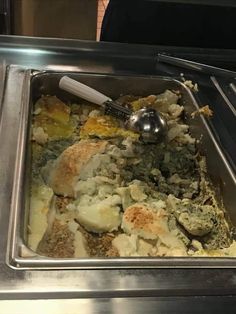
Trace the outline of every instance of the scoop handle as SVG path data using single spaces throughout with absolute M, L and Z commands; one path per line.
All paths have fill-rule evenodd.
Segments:
M 70 78 L 66 76 L 64 76 L 60 79 L 59 86 L 60 88 L 72 94 L 82 98 L 88 101 L 96 104 L 102 106 L 105 102 L 110 101 L 112 99 L 108 97 L 88 86 Z

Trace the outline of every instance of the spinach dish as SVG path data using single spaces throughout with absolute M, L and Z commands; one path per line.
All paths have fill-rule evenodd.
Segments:
M 205 157 L 200 154 L 197 147 L 197 140 L 191 136 L 185 117 L 184 107 L 179 104 L 180 95 L 178 91 L 167 90 L 161 94 L 144 97 L 127 95 L 121 96 L 117 101 L 135 111 L 145 106 L 150 106 L 160 111 L 168 122 L 168 132 L 164 141 L 157 144 L 143 144 L 139 139 L 139 135 L 124 128 L 120 121 L 105 115 L 93 105 L 82 101 L 78 103 L 64 103 L 55 96 L 42 96 L 34 105 L 32 128 L 32 141 L 30 211 L 28 226 L 28 246 L 42 256 L 58 258 L 108 257 L 129 257 L 133 256 L 152 257 L 179 256 L 232 256 L 235 247 L 225 215 L 224 207 L 216 199 L 214 190 L 208 177 Z

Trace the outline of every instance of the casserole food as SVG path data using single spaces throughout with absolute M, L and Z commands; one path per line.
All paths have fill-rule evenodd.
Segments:
M 137 235 L 119 235 L 122 231 L 121 226 L 111 232 L 92 232 L 91 227 L 101 229 L 101 225 L 96 225 L 81 212 L 80 221 L 73 216 L 75 207 L 85 205 L 89 198 L 81 197 L 82 203 L 76 205 L 75 196 L 67 197 L 54 193 L 51 184 L 54 172 L 67 159 L 62 156 L 70 156 L 65 152 L 71 145 L 81 145 L 80 141 L 98 142 L 98 138 L 94 137 L 94 124 L 96 132 L 100 131 L 101 141 L 109 142 L 105 145 L 104 159 L 91 158 L 88 163 L 91 167 L 81 167 L 84 181 L 90 170 L 94 170 L 99 160 L 106 165 L 108 152 L 112 145 L 117 145 L 117 138 L 113 143 L 107 135 L 114 138 L 114 133 L 119 132 L 119 141 L 125 141 L 119 149 L 129 152 L 129 148 L 137 145 L 137 134 L 128 133 L 113 120 L 103 119 L 103 127 L 99 129 L 96 112 L 91 114 L 84 127 L 88 109 L 98 110 L 97 107 L 86 109 L 86 103 L 59 89 L 58 85 L 62 76 L 67 75 L 98 90 L 114 99 L 118 99 L 124 91 L 128 95 L 140 95 L 144 98 L 150 95 L 158 95 L 167 90 L 180 92 L 179 105 L 184 107 L 183 124 L 187 124 L 192 137 L 196 139 L 199 156 L 205 156 L 208 174 L 213 185 L 217 203 L 221 209 L 226 208 L 225 216 L 230 223 L 230 228 L 223 223 L 227 235 L 225 239 L 231 243 L 236 222 L 235 208 L 236 196 L 236 179 L 216 139 L 213 135 L 214 129 L 210 129 L 209 124 L 202 115 L 197 115 L 192 120 L 191 113 L 199 109 L 191 91 L 179 81 L 172 78 L 161 77 L 105 75 L 92 74 L 38 71 L 29 70 L 20 72 L 19 78 L 24 78 L 22 98 L 17 100 L 20 112 L 20 124 L 18 132 L 16 159 L 12 194 L 8 244 L 7 264 L 16 269 L 51 269 L 60 268 L 67 269 L 96 268 L 191 267 L 235 267 L 233 244 L 223 258 L 222 251 L 218 252 L 209 247 L 202 250 L 198 242 L 194 241 L 187 248 L 187 256 L 178 250 L 172 250 L 177 256 L 168 257 L 169 251 L 159 255 L 150 256 L 147 252 L 155 239 L 138 239 L 142 250 L 137 253 Z M 106 216 L 107 228 L 115 227 L 122 219 L 123 211 L 119 203 L 122 196 L 127 200 L 126 193 L 132 193 L 133 197 L 143 197 L 150 192 L 136 181 L 142 181 L 149 186 L 148 178 L 141 173 L 148 173 L 147 165 L 152 157 L 143 145 L 138 145 L 146 155 L 146 161 L 138 166 L 138 160 L 130 165 L 136 175 L 141 176 L 124 191 L 122 185 L 117 198 L 118 191 L 102 189 L 101 196 L 110 191 L 111 197 L 106 205 L 112 207 L 113 219 Z M 51 113 L 40 115 L 40 110 L 34 106 L 43 95 L 57 96 L 58 105 L 54 107 L 53 113 L 56 117 L 55 123 L 46 123 L 52 118 Z M 93 190 L 90 186 L 78 183 L 78 192 L 89 195 Z M 187 204 L 178 204 L 173 197 L 168 200 L 168 205 L 182 207 Z M 80 104 L 78 112 L 78 105 L 70 106 L 70 114 L 66 106 L 61 113 L 54 109 L 71 104 Z M 127 249 L 122 245 L 125 252 L 120 252 L 121 257 L 117 256 L 121 245 L 128 237 Z M 164 220 L 164 231 L 167 207 L 158 213 Z M 110 162 L 108 167 L 103 168 L 115 173 L 114 162 Z M 102 187 L 103 184 L 116 184 L 115 180 L 94 185 L 97 192 L 97 185 Z M 122 159 L 132 160 L 132 156 L 124 156 L 117 165 L 122 168 Z M 91 206 L 90 211 L 98 224 L 98 218 L 93 214 L 97 207 Z M 128 219 L 123 224 L 124 228 L 133 228 Z M 154 185 L 158 174 L 155 170 L 151 177 Z M 80 137 L 71 139 L 72 134 L 80 132 Z M 153 153 L 161 157 L 161 152 L 156 148 Z M 137 202 L 144 206 L 146 202 L 140 198 Z M 109 152 L 109 158 L 113 159 L 116 154 Z M 136 106 L 140 106 L 140 102 L 134 102 L 132 106 Z M 130 240 L 135 249 L 130 251 Z M 128 202 L 124 202 L 124 206 L 133 206 Z M 159 202 L 156 207 L 163 207 L 163 203 Z M 129 103 L 129 96 L 122 100 Z M 196 208 L 192 208 L 192 212 L 196 215 Z M 137 159 L 142 151 L 138 149 Z M 74 121 L 79 113 L 79 121 Z M 77 174 L 72 166 L 72 174 Z M 150 227 L 156 227 L 156 221 Z M 130 176 L 125 176 L 128 183 Z M 161 184 L 164 189 L 168 184 Z M 185 137 L 190 139 L 184 130 Z M 36 144 L 36 136 L 40 144 Z M 210 233 L 202 236 L 207 238 Z M 183 214 L 180 219 L 186 219 Z M 177 210 L 178 215 L 183 213 Z M 164 170 L 166 176 L 169 172 Z M 82 224 L 87 225 L 87 230 Z M 34 176 L 34 182 L 30 179 Z M 182 199 L 181 195 L 176 197 Z
M 106 257 L 148 256 L 153 257 L 167 256 L 222 255 L 229 254 L 232 239 L 229 226 L 225 218 L 223 205 L 217 202 L 213 188 L 208 178 L 205 157 L 198 152 L 196 139 L 189 133 L 189 127 L 184 120 L 184 106 L 177 104 L 182 94 L 177 90 L 167 90 L 160 94 L 143 97 L 127 95 L 120 97 L 117 101 L 135 110 L 150 106 L 160 111 L 167 118 L 169 130 L 165 141 L 158 144 L 144 144 L 139 141 L 139 135 L 125 129 L 118 120 L 105 115 L 92 104 L 86 104 L 81 101 L 77 103 L 64 103 L 54 95 L 48 96 L 43 95 L 36 101 L 34 109 L 32 140 L 33 145 L 31 202 L 28 243 L 30 248 L 40 255 L 57 258 Z

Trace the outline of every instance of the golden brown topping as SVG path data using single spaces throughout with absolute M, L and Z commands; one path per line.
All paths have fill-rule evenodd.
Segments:
M 152 209 L 148 207 L 144 204 L 136 204 L 127 208 L 123 216 L 122 227 L 124 231 L 130 234 L 137 234 L 141 236 L 146 239 L 155 239 L 159 236 L 163 235 L 169 232 L 168 230 L 165 212 L 160 211 L 158 214 L 152 211 Z
M 131 223 L 133 223 L 133 228 L 139 228 L 143 229 L 146 224 L 152 224 L 155 218 L 154 219 L 154 214 L 150 211 L 144 210 L 144 208 L 140 206 L 133 206 L 129 208 L 128 208 L 125 213 L 123 218 L 130 222 Z
M 53 169 L 48 169 L 50 173 L 48 179 L 48 183 L 52 188 L 55 194 L 71 197 L 74 197 L 74 184 L 80 173 L 84 165 L 88 163 L 92 156 L 98 153 L 102 153 L 104 151 L 108 141 L 101 141 L 97 142 L 90 140 L 83 140 L 71 146 L 66 149 L 59 157 L 55 162 Z
M 55 96 L 42 96 L 37 102 L 35 106 L 36 110 L 36 114 L 38 111 L 40 115 L 43 115 L 53 119 L 54 120 L 62 123 L 66 123 L 69 121 L 70 113 L 70 107 L 66 105 L 59 99 Z
M 61 139 L 71 137 L 76 127 L 76 125 L 72 118 L 70 120 L 70 107 L 66 105 L 60 100 L 55 96 L 43 96 L 35 103 L 34 120 L 34 130 L 37 131 L 34 137 L 39 138 L 41 142 L 42 137 L 46 132 L 47 138 L 43 141 Z M 38 136 L 36 137 L 37 133 L 39 133 Z
M 109 116 L 100 116 L 96 117 L 89 117 L 85 123 L 82 127 L 80 133 L 80 137 L 83 138 L 93 137 L 106 138 L 112 138 L 121 136 L 122 137 L 131 137 L 135 139 L 136 139 L 140 138 L 138 134 L 128 130 L 126 130 L 120 127 L 118 122 L 116 119 Z

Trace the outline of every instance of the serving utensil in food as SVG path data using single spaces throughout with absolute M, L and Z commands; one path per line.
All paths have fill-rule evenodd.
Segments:
M 127 108 L 114 101 L 110 98 L 90 87 L 66 76 L 64 76 L 60 79 L 59 86 L 60 88 L 69 92 L 86 100 L 94 103 L 103 107 L 105 112 L 105 114 L 113 116 L 124 121 L 127 128 L 141 134 L 141 139 L 145 142 L 156 142 L 161 140 L 164 136 L 166 132 L 167 128 L 167 124 L 163 116 L 153 108 L 143 108 L 135 112 L 134 112 Z
M 18 110 L 11 110 L 12 114 L 2 118 L 6 123 L 3 136 L 5 138 L 14 122 L 18 118 L 19 109 L 22 114 L 20 119 L 21 129 L 15 128 L 12 138 L 18 138 L 18 150 L 16 155 L 15 148 L 9 139 L 2 143 L 7 155 L 15 157 L 11 161 L 10 172 L 14 173 L 14 179 L 13 191 L 7 188 L 3 200 L 3 204 L 13 196 L 9 206 L 5 206 L 8 211 L 10 205 L 11 217 L 9 224 L 8 247 L 6 258 L 8 264 L 11 268 L 20 270 L 25 269 L 30 271 L 39 270 L 81 269 L 96 269 L 99 273 L 99 269 L 128 269 L 133 268 L 140 269 L 167 268 L 171 269 L 190 268 L 197 270 L 201 268 L 236 268 L 236 259 L 229 257 L 171 257 L 148 257 L 108 258 L 104 257 L 98 258 L 65 258 L 45 257 L 29 249 L 27 237 L 31 212 L 29 204 L 31 173 L 31 159 L 32 143 L 31 138 L 28 134 L 29 118 L 33 114 L 31 101 L 36 102 L 42 94 L 47 95 L 60 95 L 59 83 L 61 77 L 65 75 L 63 67 L 61 72 L 55 72 L 44 70 L 40 72 L 29 70 L 22 76 L 22 68 L 9 68 L 9 76 L 13 83 L 8 85 L 5 97 L 11 101 Z M 230 165 L 226 159 L 223 150 L 224 145 L 220 146 L 213 136 L 213 132 L 204 119 L 191 119 L 191 113 L 199 109 L 197 104 L 190 91 L 179 81 L 172 78 L 160 77 L 120 75 L 110 75 L 83 73 L 71 73 L 75 79 L 89 86 L 96 86 L 114 99 L 124 91 L 128 94 L 137 95 L 145 89 L 147 95 L 159 94 L 166 90 L 179 90 L 182 97 L 178 100 L 181 105 L 185 106 L 186 116 L 186 123 L 190 128 L 191 135 L 198 140 L 198 147 L 200 155 L 206 156 L 208 173 L 212 180 L 213 186 L 217 187 L 217 196 L 224 201 L 227 214 L 236 226 L 236 213 L 235 209 L 236 199 L 236 179 Z M 66 98 L 68 102 L 73 102 L 75 98 L 68 94 Z M 22 89 L 17 88 L 15 97 L 11 97 L 15 90 L 14 86 L 21 86 L 22 81 Z M 22 98 L 21 89 L 25 92 L 27 97 Z M 228 142 L 227 136 L 223 138 Z M 3 188 L 5 183 L 3 179 Z

